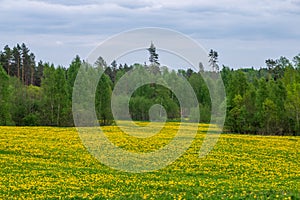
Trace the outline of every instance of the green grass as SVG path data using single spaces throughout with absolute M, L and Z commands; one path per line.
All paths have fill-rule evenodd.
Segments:
M 136 174 L 114 170 L 102 164 L 90 155 L 81 142 L 75 128 L 27 127 L 0 127 L 0 199 L 144 199 L 273 199 L 300 199 L 300 137 L 289 137 L 237 135 L 226 134 L 222 135 L 214 149 L 204 158 L 198 158 L 198 152 L 205 134 L 205 125 L 199 127 L 197 138 L 187 152 L 172 164 L 165 168 L 155 172 Z M 117 144 L 120 139 L 125 149 L 129 149 L 133 139 L 126 145 L 126 138 L 117 127 L 104 127 L 111 132 L 109 137 Z M 151 143 L 159 143 L 170 136 L 170 130 L 164 129 L 160 136 L 144 145 L 147 151 L 152 147 Z M 172 127 L 175 123 L 169 122 L 168 126 Z M 143 145 L 137 145 L 142 152 Z

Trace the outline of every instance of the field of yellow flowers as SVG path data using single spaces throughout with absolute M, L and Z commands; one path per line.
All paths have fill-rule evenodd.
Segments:
M 300 137 L 257 136 L 245 135 L 223 134 L 214 148 L 205 158 L 199 158 L 198 152 L 205 135 L 207 125 L 201 124 L 198 129 L 198 133 L 191 147 L 178 159 L 166 168 L 153 172 L 135 174 L 114 170 L 102 164 L 91 155 L 83 145 L 75 128 L 31 127 L 0 127 L 0 199 L 147 199 L 277 199 L 300 199 Z M 149 139 L 134 139 L 121 132 L 117 126 L 108 126 L 103 128 L 110 140 L 128 150 L 146 152 L 157 149 L 169 142 L 176 130 L 176 123 L 169 122 L 163 130 L 156 136 Z

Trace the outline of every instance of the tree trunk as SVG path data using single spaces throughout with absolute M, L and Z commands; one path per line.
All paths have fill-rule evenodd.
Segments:
M 20 78 L 20 58 L 18 58 L 17 61 L 17 76 L 19 80 Z
M 53 125 L 54 117 L 54 107 L 52 102 L 51 105 L 51 124 L 50 122 L 51 126 Z
M 22 72 L 22 82 L 25 83 L 25 65 L 23 61 Z
M 34 69 L 35 68 L 31 67 L 31 77 L 30 84 L 33 85 L 34 85 Z
M 56 125 L 59 126 L 60 118 L 60 104 L 58 104 L 58 107 L 57 120 L 56 124 L 57 123 Z
M 10 75 L 10 63 L 8 61 L 8 66 L 7 71 L 9 77 Z

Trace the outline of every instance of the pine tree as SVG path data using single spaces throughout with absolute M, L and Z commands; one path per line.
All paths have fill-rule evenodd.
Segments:
M 219 67 L 217 63 L 218 63 L 218 53 L 212 49 L 211 49 L 209 53 L 209 59 L 210 57 L 209 61 L 211 68 L 212 66 L 212 71 L 217 71 L 217 72 L 219 71 Z
M 103 57 L 99 56 L 95 63 L 95 65 L 96 67 L 102 69 L 100 70 L 105 70 L 107 68 L 107 64 L 105 60 L 104 61 Z
M 9 76 L 11 75 L 11 71 L 12 57 L 12 51 L 8 45 L 7 44 L 4 48 L 4 52 L 1 52 L 0 55 L 0 62 L 5 70 Z
M 20 79 L 21 81 L 21 48 L 19 44 L 18 44 L 13 48 L 12 53 L 13 55 L 12 62 L 13 60 L 12 65 L 13 75 Z
M 150 54 L 149 60 L 152 66 L 153 65 L 159 66 L 160 64 L 158 60 L 158 54 L 156 52 L 156 48 L 153 43 L 152 41 L 151 44 L 149 48 L 148 49 L 148 50 Z

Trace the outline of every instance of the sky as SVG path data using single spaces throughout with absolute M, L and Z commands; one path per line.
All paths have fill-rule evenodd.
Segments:
M 42 60 L 67 67 L 77 54 L 83 59 L 104 40 L 121 32 L 133 29 L 147 27 L 157 27 L 166 28 L 181 32 L 195 40 L 207 50 L 214 49 L 219 53 L 219 64 L 235 68 L 253 67 L 257 68 L 265 66 L 265 60 L 270 58 L 274 59 L 284 56 L 291 59 L 300 52 L 300 0 L 186 0 L 182 1 L 168 0 L 78 0 L 69 1 L 65 0 L 60 1 L 56 0 L 0 0 L 0 49 L 7 45 L 11 47 L 24 42 L 36 56 L 36 61 Z

